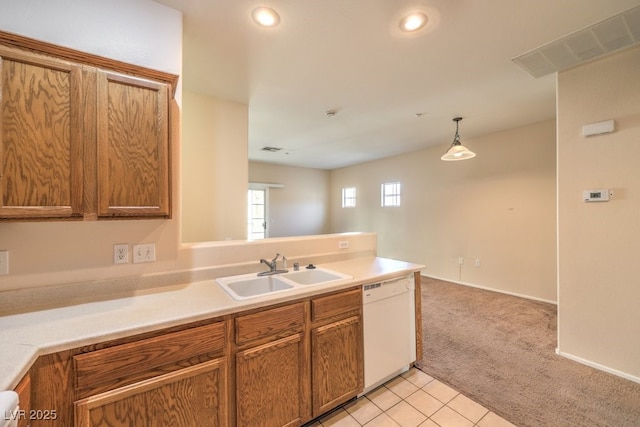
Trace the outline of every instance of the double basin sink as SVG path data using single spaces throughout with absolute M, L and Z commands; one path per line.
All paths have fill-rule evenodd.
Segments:
M 263 276 L 259 276 L 254 273 L 215 279 L 219 286 L 235 300 L 244 300 L 256 297 L 280 292 L 284 292 L 308 286 L 333 283 L 352 278 L 351 276 L 320 267 L 310 269 L 305 269 L 283 273 Z

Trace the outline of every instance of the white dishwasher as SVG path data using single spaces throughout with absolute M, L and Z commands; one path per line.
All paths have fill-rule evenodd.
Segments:
M 415 290 L 414 276 L 412 274 L 395 279 L 371 284 L 363 285 L 364 363 L 364 393 L 365 393 L 408 369 L 411 363 L 416 360 L 415 315 Z

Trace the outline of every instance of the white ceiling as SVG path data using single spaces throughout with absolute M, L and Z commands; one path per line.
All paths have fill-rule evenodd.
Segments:
M 455 128 L 452 118 L 461 115 L 460 132 L 462 141 L 498 131 L 550 119 L 555 116 L 555 74 L 536 79 L 511 61 L 514 57 L 638 5 L 639 0 L 253 0 L 155 0 L 184 12 L 183 88 L 219 98 L 249 104 L 249 159 L 324 169 L 337 168 L 434 146 L 441 146 L 443 154 L 452 140 Z M 403 13 L 416 9 L 426 10 L 431 22 L 418 36 L 403 35 L 398 29 L 398 22 Z M 265 5 L 275 8 L 282 17 L 278 28 L 258 28 L 250 19 L 252 8 Z M 274 153 L 260 151 L 265 145 L 283 149 Z M 467 144 L 481 157 L 483 146 Z M 335 117 L 325 117 L 326 110 L 337 110 Z

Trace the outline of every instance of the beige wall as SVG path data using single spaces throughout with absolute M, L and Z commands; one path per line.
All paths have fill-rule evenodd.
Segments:
M 295 167 L 258 162 L 249 162 L 249 181 L 255 183 L 282 184 L 283 188 L 269 188 L 268 206 L 269 237 L 281 237 L 307 235 L 325 234 L 329 232 L 329 171 L 309 168 Z
M 559 351 L 567 356 L 627 374 L 640 381 L 640 288 L 635 265 L 640 249 L 640 88 L 640 48 L 636 48 L 560 73 L 558 77 L 558 138 L 559 308 Z M 582 136 L 582 125 L 614 119 L 617 127 L 614 133 L 586 138 Z M 608 188 L 615 191 L 611 202 L 583 203 L 582 190 Z
M 248 178 L 247 153 L 248 135 L 248 109 L 246 104 L 224 101 L 205 95 L 185 90 L 183 94 L 182 152 L 182 242 L 191 242 L 230 240 L 246 240 L 246 198 Z
M 448 144 L 426 150 L 332 171 L 331 176 L 331 215 L 333 232 L 360 231 L 375 231 L 378 235 L 378 254 L 382 256 L 401 259 L 426 265 L 425 274 L 436 277 L 550 301 L 556 299 L 555 120 L 510 130 L 471 140 L 463 137 L 463 143 L 478 154 L 475 159 L 459 162 L 444 162 L 439 159 Z M 402 206 L 398 208 L 380 208 L 380 184 L 399 180 L 402 184 Z M 356 186 L 358 207 L 347 209 L 341 208 L 340 194 L 341 187 Z M 457 264 L 460 257 L 464 259 L 464 265 Z M 475 259 L 480 259 L 480 267 L 475 266 Z
M 337 252 L 338 240 L 344 240 L 344 236 L 328 236 L 305 238 L 275 239 L 262 242 L 246 242 L 240 241 L 182 245 L 180 241 L 181 194 L 180 125 L 172 128 L 174 145 L 172 155 L 173 220 L 41 222 L 0 222 L 0 250 L 9 250 L 9 274 L 0 278 L 0 300 L 16 293 L 11 290 L 37 289 L 78 282 L 92 289 L 104 285 L 104 280 L 132 277 L 131 284 L 143 278 L 165 284 L 162 274 L 168 272 L 192 272 L 197 277 L 197 272 L 212 266 L 254 264 L 260 269 L 259 259 L 271 257 L 278 251 L 293 259 L 306 256 L 311 261 L 322 255 Z M 180 13 L 152 1 L 106 0 L 57 0 L 46 2 L 12 2 L 3 6 L 0 15 L 0 29 L 145 66 L 179 74 L 181 70 L 182 19 Z M 157 261 L 153 263 L 113 265 L 113 245 L 117 243 L 134 243 L 155 242 Z M 231 117 L 238 129 L 218 128 L 235 135 L 244 135 L 248 131 L 242 117 L 246 107 L 208 100 L 202 101 L 223 118 Z M 348 253 L 375 252 L 376 237 L 370 234 L 349 237 L 351 244 Z M 246 168 L 247 163 L 245 158 L 228 162 L 228 167 Z M 180 117 L 179 101 L 172 105 L 175 117 Z M 201 101 L 196 95 L 189 100 Z M 43 289 L 41 295 L 50 295 Z M 180 101 L 180 89 L 176 98 Z M 242 184 L 246 186 L 246 174 Z
M 0 223 L 0 250 L 9 250 L 9 276 L 0 276 L 0 290 L 39 286 L 68 281 L 85 280 L 144 273 L 173 266 L 178 252 L 178 230 L 176 195 L 173 207 L 174 219 L 170 220 L 11 223 Z M 181 13 L 152 1 L 102 0 L 89 0 L 81 3 L 70 0 L 57 0 L 49 2 L 11 2 L 3 5 L 0 17 L 0 29 L 144 66 L 178 74 L 181 72 L 182 18 Z M 113 266 L 113 244 L 155 242 L 158 262 L 151 264 Z M 173 167 L 178 171 L 179 145 L 179 130 L 173 129 L 177 141 L 172 154 Z M 172 106 L 174 114 L 179 114 L 180 93 Z M 173 180 L 175 196 L 179 179 Z

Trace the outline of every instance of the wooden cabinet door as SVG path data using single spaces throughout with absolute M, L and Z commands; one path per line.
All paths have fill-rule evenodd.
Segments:
M 308 419 L 308 402 L 304 399 L 307 394 L 304 389 L 308 382 L 307 365 L 307 352 L 305 348 L 304 335 L 300 333 L 236 353 L 236 403 L 237 425 L 241 427 L 265 427 L 300 426 L 304 419 Z
M 362 390 L 363 384 L 362 343 L 362 328 L 360 316 L 355 316 L 311 330 L 312 379 L 313 391 L 313 417 L 316 417 L 357 395 Z
M 227 358 L 221 358 L 103 393 L 75 402 L 75 427 L 108 426 L 112 427 L 125 426 L 147 427 L 158 426 L 187 427 L 200 426 L 209 427 L 227 426 Z
M 82 174 L 83 140 L 80 110 L 82 75 L 80 67 L 61 61 L 26 53 L 8 48 L 0 47 L 0 72 L 1 76 L 0 99 L 0 218 L 34 218 L 45 217 L 56 218 L 80 215 L 82 204 Z
M 18 393 L 19 399 L 19 404 L 20 410 L 24 411 L 25 416 L 20 418 L 19 418 L 17 427 L 29 427 L 30 423 L 29 417 L 31 410 L 31 380 L 30 373 L 27 373 L 22 379 L 16 387 L 14 391 Z
M 169 177 L 169 117 L 168 102 L 169 90 L 166 84 L 103 71 L 99 71 L 98 82 L 98 216 L 106 217 L 123 216 L 155 216 L 166 217 L 170 216 Z

